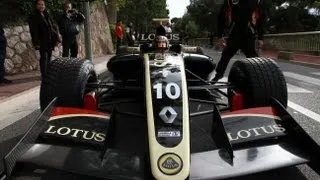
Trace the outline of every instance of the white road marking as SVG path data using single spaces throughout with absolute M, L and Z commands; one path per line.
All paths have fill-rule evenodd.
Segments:
M 312 119 L 318 122 L 320 122 L 320 115 L 312 111 L 301 106 L 290 101 L 288 101 L 288 106 L 293 109 L 299 112 Z
M 320 86 L 320 80 L 316 78 L 308 77 L 310 76 L 305 76 L 300 74 L 289 72 L 283 72 L 286 77 L 288 77 L 298 80 L 313 84 L 319 86 Z
M 317 75 L 320 76 L 320 72 L 312 72 L 311 74 Z
M 312 94 L 314 92 L 305 89 L 303 88 L 298 87 L 291 84 L 287 83 L 287 87 L 288 93 L 308 93 Z M 225 88 L 226 89 L 222 89 L 220 90 L 224 92 L 227 93 L 227 89 Z M 220 82 L 227 82 L 223 80 L 223 81 Z
M 287 84 L 288 93 L 314 93 L 303 88 L 298 87 L 288 83 Z

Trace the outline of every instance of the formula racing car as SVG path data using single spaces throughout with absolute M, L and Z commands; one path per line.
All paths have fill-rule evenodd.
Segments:
M 237 177 L 305 163 L 318 173 L 320 169 L 320 148 L 286 110 L 288 98 L 286 82 L 282 72 L 273 59 L 260 57 L 237 60 L 232 66 L 227 79 L 220 82 L 212 82 L 209 77 L 215 66 L 214 59 L 202 53 L 198 53 L 198 47 L 187 47 L 180 44 L 171 44 L 165 36 L 157 36 L 152 43 L 141 44 L 135 52 L 119 54 L 111 58 L 107 64 L 108 71 L 112 76 L 104 77 L 98 76 L 91 61 L 83 59 L 69 59 L 59 58 L 50 62 L 47 75 L 43 78 L 40 91 L 41 114 L 15 147 L 4 158 L 5 172 L 1 173 L 4 179 L 126 179 L 172 179 L 176 180 L 191 179 L 223 179 Z

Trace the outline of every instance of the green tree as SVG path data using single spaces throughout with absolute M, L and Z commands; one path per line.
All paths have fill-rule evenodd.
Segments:
M 29 15 L 33 13 L 35 9 L 35 0 L 1 0 L 0 3 L 0 22 L 8 25 L 25 24 L 29 16 Z M 56 18 L 63 10 L 63 5 L 65 2 L 65 0 L 45 0 L 45 4 L 51 15 Z M 83 11 L 83 2 L 82 2 L 78 0 L 69 0 L 69 2 L 73 4 L 73 7 L 79 10 L 79 11 Z M 94 0 L 97 2 L 103 2 L 103 0 Z
M 128 24 L 129 22 L 133 22 L 138 32 L 147 32 L 152 30 L 152 19 L 155 18 L 164 18 L 168 17 L 169 12 L 167 8 L 166 1 L 167 0 L 156 0 L 158 1 L 152 0 L 128 0 L 124 6 L 120 8 L 119 9 L 117 16 L 117 18 L 123 20 L 124 24 Z
M 320 29 L 320 17 L 309 13 L 309 8 L 314 8 L 316 12 L 320 12 L 320 0 L 273 0 L 269 1 L 267 0 L 263 0 L 266 5 L 267 9 L 267 22 L 265 28 L 268 33 L 294 32 L 301 31 L 312 31 Z M 217 31 L 217 19 L 223 0 L 218 1 L 206 0 L 191 0 L 188 9 L 188 13 L 193 21 L 198 25 L 201 30 L 202 37 L 206 37 L 208 32 L 211 34 Z
M 217 18 L 220 11 L 221 6 L 223 2 L 223 0 L 214 1 L 210 0 L 192 0 L 189 6 L 187 7 L 189 16 L 191 17 L 189 18 L 195 22 L 195 23 L 201 30 L 202 37 L 206 37 L 210 34 L 214 34 L 216 32 L 217 28 Z
M 197 24 L 193 21 L 189 21 L 186 26 L 185 33 L 185 35 L 189 38 L 195 38 L 199 36 L 199 28 Z
M 291 32 L 310 31 L 314 31 L 318 29 L 319 25 L 319 17 L 313 14 L 310 14 L 310 8 L 314 8 L 318 2 L 313 0 L 303 1 L 288 1 L 284 5 L 285 1 L 281 1 L 273 1 L 269 10 L 269 20 L 266 28 L 268 33 L 282 33 Z

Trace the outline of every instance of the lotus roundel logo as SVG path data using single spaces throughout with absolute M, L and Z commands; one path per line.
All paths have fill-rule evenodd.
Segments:
M 161 156 L 158 161 L 158 166 L 161 172 L 167 175 L 173 175 L 178 174 L 181 170 L 183 166 L 183 164 L 182 159 L 177 155 L 172 153 L 168 153 Z

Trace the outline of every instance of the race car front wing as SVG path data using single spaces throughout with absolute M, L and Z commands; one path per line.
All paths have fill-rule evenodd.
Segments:
M 228 114 L 221 114 L 215 106 L 212 121 L 212 138 L 216 144 L 217 149 L 201 152 L 192 153 L 190 167 L 189 179 L 222 179 L 246 175 L 279 168 L 297 165 L 306 163 L 315 171 L 319 174 L 319 167 L 318 163 L 320 159 L 319 155 L 320 149 L 316 142 L 306 133 L 277 100 L 273 99 L 273 107 L 267 107 L 256 109 L 249 109 Z M 148 179 L 146 175 L 150 170 L 144 154 L 124 152 L 114 149 L 104 149 L 98 150 L 89 148 L 77 147 L 72 147 L 35 143 L 35 141 L 45 126 L 54 105 L 54 101 L 42 114 L 16 146 L 5 158 L 6 177 L 9 179 L 24 172 L 35 173 L 38 175 L 53 174 L 58 175 L 62 172 L 66 172 L 76 177 L 84 177 L 110 179 Z M 261 126 L 255 128 L 257 122 Z M 251 128 L 248 124 L 253 124 Z M 264 120 L 265 124 L 261 123 Z

